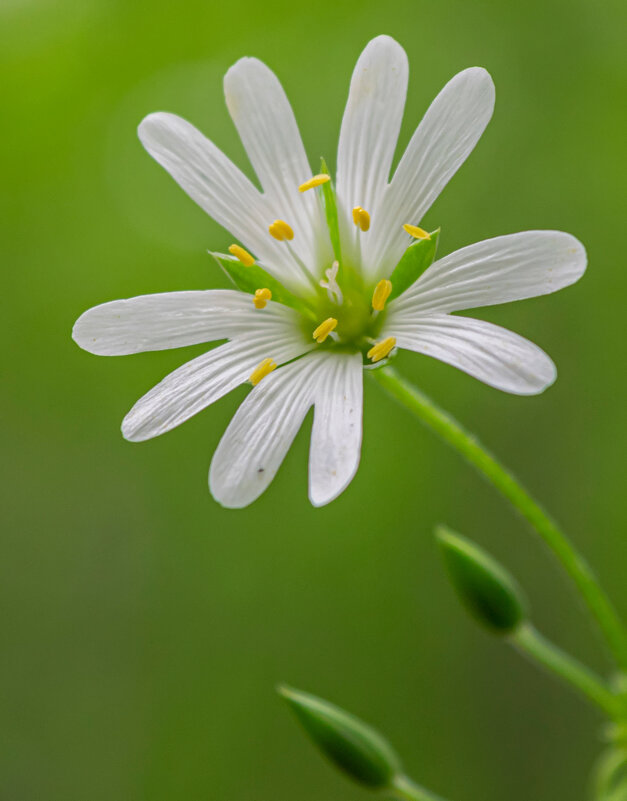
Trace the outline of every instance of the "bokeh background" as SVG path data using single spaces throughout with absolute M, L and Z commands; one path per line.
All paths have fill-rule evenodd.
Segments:
M 202 0 L 0 0 L 2 326 L 3 531 L 0 798 L 9 801 L 201 800 L 258 801 L 355 801 L 365 796 L 320 760 L 273 691 L 281 680 L 331 699 L 380 727 L 395 742 L 413 776 L 454 801 L 585 799 L 587 775 L 600 748 L 600 718 L 581 701 L 480 631 L 463 614 L 446 582 L 431 533 L 440 520 L 477 539 L 508 565 L 528 590 L 539 627 L 600 670 L 610 667 L 599 641 L 550 555 L 493 491 L 374 385 L 366 387 L 365 437 L 360 472 L 342 497 L 324 510 L 310 508 L 306 496 L 307 420 L 272 487 L 255 505 L 239 513 L 220 509 L 206 490 L 210 457 L 245 390 L 235 392 L 176 431 L 138 446 L 122 441 L 118 423 L 136 399 L 198 349 L 107 360 L 82 353 L 69 338 L 74 318 L 93 304 L 142 293 L 226 285 L 205 250 L 225 248 L 231 238 L 201 212 L 139 146 L 134 129 L 145 113 L 165 108 L 190 118 L 251 173 L 223 102 L 221 76 L 239 56 L 257 55 L 277 71 L 294 105 L 312 164 L 323 154 L 332 164 L 352 66 L 369 38 L 385 31 L 400 40 L 411 58 L 410 90 L 400 145 L 404 146 L 430 100 L 457 70 L 479 64 L 491 70 L 497 86 L 496 115 L 476 150 L 428 214 L 425 227 L 442 226 L 441 253 L 490 236 L 536 227 L 568 230 L 586 242 L 591 266 L 581 283 L 556 295 L 485 311 L 483 316 L 533 338 L 555 358 L 560 372 L 557 384 L 537 399 L 506 396 L 424 356 L 402 355 L 397 366 L 480 435 L 553 511 L 592 561 L 623 613 L 627 606 L 627 540 L 624 535 L 625 260 L 624 253 L 626 6 L 621 2 L 468 0 L 292 3 Z

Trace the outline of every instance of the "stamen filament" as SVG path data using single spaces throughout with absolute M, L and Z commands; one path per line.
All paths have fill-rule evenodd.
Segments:
M 392 291 L 392 284 L 390 280 L 386 279 L 382 279 L 377 285 L 374 290 L 372 298 L 372 308 L 376 311 L 381 311 L 384 309 L 386 302 Z
M 286 244 L 289 252 L 292 257 L 305 276 L 310 282 L 317 292 L 317 284 L 315 279 L 313 275 L 304 263 L 296 253 L 288 241 Z
M 276 219 L 269 227 L 269 232 L 273 237 L 279 241 L 290 240 L 294 239 L 294 232 L 290 225 L 285 221 Z
M 374 363 L 386 358 L 395 346 L 396 344 L 396 337 L 389 337 L 376 343 L 367 353 L 367 357 Z
M 228 247 L 229 252 L 239 260 L 244 266 L 249 267 L 254 265 L 255 261 L 254 257 L 247 251 L 242 247 L 236 244 L 233 244 Z
M 308 190 L 319 186 L 329 181 L 330 179 L 330 175 L 322 173 L 314 176 L 307 181 L 301 184 L 298 188 L 299 192 L 303 193 Z
M 321 323 L 313 332 L 313 337 L 318 344 L 322 344 L 336 327 L 338 323 L 337 319 L 330 317 Z
M 278 366 L 276 364 L 272 358 L 265 358 L 255 369 L 249 379 L 252 385 L 255 386 L 264 378 Z
M 422 240 L 426 239 L 427 240 L 431 239 L 431 235 L 423 229 L 417 226 L 409 224 L 404 224 L 402 227 L 409 235 L 416 239 Z
M 357 206 L 352 209 L 353 220 L 356 226 L 360 228 L 363 233 L 369 230 L 370 224 L 370 216 L 368 212 L 360 206 Z
M 260 288 L 255 291 L 253 302 L 256 309 L 262 309 L 266 307 L 267 303 L 272 297 L 272 293 L 270 289 L 266 288 Z

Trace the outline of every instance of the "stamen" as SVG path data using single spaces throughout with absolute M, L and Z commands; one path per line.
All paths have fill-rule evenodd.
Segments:
M 328 297 L 332 302 L 336 302 L 340 306 L 343 302 L 343 296 L 337 280 L 337 276 L 339 269 L 339 261 L 335 260 L 331 267 L 325 270 L 325 274 L 328 280 L 326 281 L 322 280 L 318 281 L 320 286 L 327 290 Z
M 368 231 L 370 224 L 370 216 L 368 212 L 360 206 L 354 207 L 352 212 L 353 218 L 354 223 L 364 232 Z
M 262 309 L 266 307 L 267 303 L 272 297 L 272 293 L 270 289 L 266 288 L 260 288 L 255 291 L 253 302 L 256 309 Z
M 329 181 L 331 177 L 327 174 L 322 173 L 315 175 L 307 181 L 302 184 L 298 187 L 298 191 L 302 193 L 308 190 L 319 186 Z
M 367 357 L 374 363 L 378 362 L 388 356 L 396 344 L 396 337 L 389 337 L 375 344 L 367 353 Z
M 253 386 L 256 386 L 264 378 L 277 367 L 276 363 L 270 358 L 265 358 L 255 369 L 249 379 Z
M 290 240 L 294 239 L 294 234 L 293 230 L 288 223 L 282 220 L 275 220 L 269 227 L 269 232 L 273 237 L 279 241 Z
M 254 265 L 255 261 L 254 257 L 242 247 L 236 244 L 233 244 L 228 247 L 229 252 L 239 260 L 244 266 L 249 267 Z
M 392 290 L 392 283 L 387 279 L 382 279 L 377 285 L 374 290 L 372 300 L 372 306 L 375 311 L 382 311 L 384 308 L 387 300 Z
M 291 240 L 294 238 L 294 231 L 288 223 L 278 219 L 269 225 L 269 232 L 273 237 L 279 241 Z M 286 244 L 288 251 L 304 275 L 311 283 L 316 290 L 318 288 L 314 277 L 311 272 L 299 257 L 287 241 Z
M 423 240 L 427 240 L 431 239 L 431 235 L 426 231 L 420 227 L 409 224 L 404 224 L 402 227 L 409 235 L 416 239 Z
M 319 344 L 323 343 L 329 335 L 336 327 L 338 323 L 337 319 L 330 317 L 321 323 L 313 332 L 313 337 L 316 341 Z

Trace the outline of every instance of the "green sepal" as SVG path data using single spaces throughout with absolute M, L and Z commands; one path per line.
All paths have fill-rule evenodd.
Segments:
M 392 290 L 388 300 L 392 300 L 400 295 L 416 281 L 433 262 L 435 258 L 440 232 L 440 228 L 430 233 L 430 238 L 418 240 L 409 246 L 394 269 L 389 278 L 392 284 Z
M 320 186 L 323 205 L 335 259 L 342 263 L 337 204 L 333 181 L 329 180 Z M 325 159 L 321 157 L 321 173 L 330 175 Z
M 399 758 L 388 743 L 379 733 L 357 718 L 331 703 L 307 693 L 283 686 L 277 689 L 286 700 L 299 721 L 314 743 L 328 759 L 355 781 L 374 789 L 381 789 L 390 787 L 395 777 L 401 775 L 401 766 Z
M 258 288 L 268 288 L 272 293 L 272 300 L 293 308 L 302 313 L 308 314 L 310 310 L 305 302 L 291 293 L 276 279 L 256 263 L 249 267 L 245 266 L 236 258 L 225 254 L 210 252 L 236 287 L 242 291 L 253 295 Z
M 436 531 L 436 535 L 450 579 L 463 604 L 477 621 L 495 634 L 505 635 L 514 631 L 526 617 L 526 601 L 514 578 L 498 563 L 489 555 L 469 540 L 454 533 L 444 527 L 439 527 Z

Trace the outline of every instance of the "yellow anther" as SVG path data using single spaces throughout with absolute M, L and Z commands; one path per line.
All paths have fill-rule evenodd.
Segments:
M 233 244 L 228 247 L 229 252 L 239 260 L 244 266 L 248 267 L 252 266 L 255 262 L 254 257 L 242 247 L 236 244 Z
M 257 384 L 277 367 L 276 363 L 270 358 L 265 358 L 254 370 L 249 379 L 253 386 L 256 386 Z
M 272 296 L 271 290 L 267 288 L 260 288 L 255 291 L 253 302 L 256 309 L 262 309 L 266 307 L 267 301 L 271 300 Z
M 298 187 L 299 192 L 303 193 L 308 190 L 319 186 L 329 181 L 330 177 L 329 175 L 324 173 L 315 175 L 307 181 L 302 184 Z
M 411 236 L 416 239 L 423 240 L 427 240 L 431 239 L 431 235 L 426 231 L 420 227 L 409 224 L 404 224 L 403 229 Z
M 389 337 L 377 343 L 368 351 L 367 356 L 374 363 L 375 363 L 387 357 L 396 344 L 396 337 Z
M 390 280 L 386 279 L 382 279 L 377 285 L 374 290 L 372 300 L 372 306 L 374 310 L 381 311 L 384 309 L 386 302 L 392 291 L 392 284 Z
M 275 220 L 269 227 L 269 233 L 276 239 L 280 241 L 291 240 L 294 238 L 294 232 L 288 223 L 282 220 Z
M 360 206 L 357 206 L 352 209 L 353 220 L 355 224 L 364 232 L 368 231 L 370 224 L 370 216 L 368 212 Z
M 313 332 L 313 337 L 319 345 L 324 342 L 332 331 L 336 328 L 338 321 L 337 319 L 330 317 L 321 323 Z

